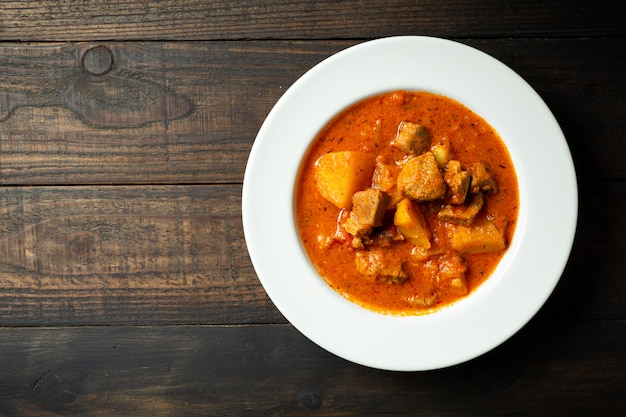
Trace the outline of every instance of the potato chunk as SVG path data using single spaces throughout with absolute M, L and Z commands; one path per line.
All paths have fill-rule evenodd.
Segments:
M 469 226 L 458 226 L 452 237 L 452 245 L 454 249 L 461 253 L 467 254 L 493 252 L 505 249 L 506 245 L 506 241 L 503 230 L 498 229 L 491 221 L 486 221 Z
M 430 239 L 431 237 L 431 232 L 424 216 L 417 204 L 406 197 L 398 203 L 394 217 L 394 223 L 405 238 L 418 247 L 425 249 L 430 249 L 431 245 Z
M 317 188 L 321 195 L 337 207 L 347 209 L 351 208 L 352 202 L 352 197 L 355 192 L 366 189 L 370 185 L 375 161 L 373 156 L 367 153 L 352 151 L 341 151 L 328 153 L 322 156 L 315 162 L 314 169 L 314 177 Z
M 432 145 L 430 150 L 434 155 L 439 167 L 443 169 L 445 165 L 452 157 L 451 146 L 447 138 L 443 138 L 443 139 L 437 142 Z

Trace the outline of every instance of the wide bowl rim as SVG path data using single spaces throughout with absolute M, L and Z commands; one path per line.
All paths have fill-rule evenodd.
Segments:
M 554 290 L 569 258 L 576 229 L 578 202 L 576 175 L 566 140 L 556 120 L 545 103 L 532 87 L 511 69 L 492 57 L 472 47 L 451 40 L 420 36 L 402 36 L 367 41 L 334 54 L 309 70 L 292 85 L 275 104 L 260 129 L 250 152 L 242 190 L 242 221 L 249 254 L 260 281 L 271 300 L 290 323 L 319 346 L 345 359 L 374 368 L 409 371 L 436 369 L 458 364 L 484 354 L 512 336 L 534 316 Z M 311 266 L 298 238 L 293 211 L 293 194 L 299 164 L 316 133 L 342 109 L 371 95 L 400 89 L 421 90 L 446 95 L 462 103 L 486 119 L 500 133 L 513 158 L 518 178 L 521 204 L 516 232 L 510 248 L 495 273 L 502 279 L 490 279 L 470 296 L 455 305 L 425 316 L 387 316 L 369 311 L 346 300 L 328 287 Z M 398 343 L 410 346 L 414 354 L 387 356 L 378 353 Z M 453 58 L 464 62 L 463 68 L 456 72 L 445 65 Z M 412 73 L 401 65 L 414 65 L 426 58 L 430 68 L 417 67 Z M 531 139 L 520 140 L 520 126 L 527 126 Z M 548 178 L 548 184 L 540 184 L 551 161 L 549 169 L 558 173 Z M 280 184 L 270 199 L 267 188 L 271 183 Z M 541 200 L 549 203 L 543 215 L 537 211 Z M 290 162 L 285 163 L 280 155 L 288 149 Z M 286 137 L 301 128 L 297 141 Z M 544 154 L 533 155 L 533 147 L 540 145 Z M 268 233 L 273 233 L 284 241 L 273 240 Z M 564 203 L 558 209 L 550 205 L 559 201 Z M 552 254 L 549 260 L 544 254 L 548 248 Z M 532 277 L 522 283 L 522 274 Z M 539 128 L 545 136 L 536 138 Z M 515 110 L 517 114 L 515 121 L 510 118 Z M 406 55 L 411 50 L 418 58 Z M 521 269 L 520 258 L 527 264 Z M 407 332 L 420 335 L 407 337 Z M 495 296 L 505 300 L 494 301 Z

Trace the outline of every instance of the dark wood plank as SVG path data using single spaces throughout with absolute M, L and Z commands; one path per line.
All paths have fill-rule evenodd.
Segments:
M 241 222 L 241 185 L 187 185 L 183 186 L 0 187 L 0 325 L 10 325 L 185 324 L 281 323 L 285 321 L 263 291 L 248 257 Z M 626 195 L 626 182 L 601 182 L 581 184 L 580 225 L 571 260 L 556 291 L 540 315 L 542 320 L 601 319 L 624 319 L 624 306 L 626 302 L 625 267 L 622 257 L 626 240 L 626 204 L 621 196 Z
M 247 158 L 255 136 L 267 113 L 282 94 L 300 75 L 331 54 L 356 43 L 355 41 L 267 42 L 117 43 L 113 42 L 30 45 L 9 43 L 0 44 L 0 169 L 0 185 L 144 183 L 234 183 L 242 181 Z M 616 51 L 626 50 L 626 38 L 610 39 L 528 39 L 462 40 L 506 62 L 531 83 L 552 109 L 562 126 L 574 155 L 580 180 L 626 178 L 624 129 L 626 108 L 626 59 L 623 54 L 616 57 Z
M 624 305 L 626 305 L 626 263 L 623 255 L 626 248 L 626 222 L 622 213 L 626 213 L 626 182 L 585 183 L 580 185 L 579 208 L 579 223 L 571 258 L 561 281 L 551 300 L 546 306 L 546 317 L 568 317 L 572 319 L 609 319 L 624 320 L 626 316 Z
M 160 327 L 30 328 L 0 329 L 0 366 L 4 373 L 0 381 L 0 412 L 5 416 L 112 415 L 191 416 L 222 415 L 245 416 L 298 416 L 302 415 L 349 416 L 409 415 L 466 416 L 621 416 L 626 410 L 623 394 L 626 389 L 626 326 L 624 322 L 537 323 L 533 322 L 499 348 L 466 364 L 438 371 L 418 373 L 385 372 L 357 366 L 320 349 L 288 325 L 221 327 Z
M 0 188 L 0 325 L 43 325 L 193 323 L 257 323 L 283 321 L 259 284 L 247 254 L 241 223 L 241 185 L 228 186 L 94 187 Z
M 524 0 L 501 2 L 485 0 L 472 2 L 424 0 L 418 2 L 395 0 L 383 2 L 369 1 L 276 1 L 252 2 L 243 0 L 229 1 L 140 1 L 128 2 L 119 0 L 97 3 L 85 0 L 69 2 L 48 0 L 37 2 L 7 1 L 0 3 L 0 40 L 52 41 L 100 40 L 104 39 L 133 40 L 297 39 L 364 38 L 423 33 L 447 37 L 568 36 L 624 35 L 624 3 L 607 0 L 592 2 L 549 1 L 539 2 Z
M 241 182 L 251 143 L 267 112 L 290 84 L 307 69 L 348 44 L 331 42 L 322 44 L 274 43 L 129 43 L 28 45 L 0 44 L 0 143 L 0 182 L 4 184 L 113 183 L 156 183 Z
M 110 1 L 0 1 L 0 416 L 120 415 L 139 416 L 385 416 L 626 416 L 626 324 L 625 320 L 626 168 L 626 118 L 626 3 L 607 0 L 593 2 L 545 1 L 330 1 Z M 305 71 L 335 52 L 362 41 L 383 36 L 418 34 L 454 38 L 491 54 L 513 68 L 535 88 L 553 110 L 564 131 L 575 160 L 580 183 L 580 222 L 572 257 L 555 292 L 536 318 L 503 345 L 467 364 L 422 374 L 385 372 L 354 365 L 319 348 L 289 325 L 264 293 L 248 258 L 241 223 L 241 184 L 248 154 L 264 117 L 285 90 Z
M 612 178 L 626 179 L 626 164 L 623 157 L 626 153 L 626 143 L 621 132 L 625 131 L 626 98 L 623 93 L 626 89 L 626 55 L 616 51 L 626 50 L 626 40 L 592 39 L 582 39 L 574 41 L 555 39 L 527 40 L 471 40 L 466 42 L 496 57 L 511 67 L 539 93 L 551 109 L 564 132 L 573 155 L 579 179 L 583 181 Z

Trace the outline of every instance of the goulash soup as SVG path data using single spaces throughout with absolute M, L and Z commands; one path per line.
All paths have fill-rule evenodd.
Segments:
M 466 297 L 490 276 L 507 249 L 515 230 L 519 203 L 517 178 L 509 153 L 497 132 L 482 118 L 460 103 L 447 97 L 427 92 L 397 91 L 371 97 L 348 108 L 333 119 L 316 137 L 302 162 L 297 182 L 295 209 L 297 225 L 302 243 L 313 265 L 329 286 L 348 299 L 364 307 L 381 313 L 411 315 L 428 313 Z

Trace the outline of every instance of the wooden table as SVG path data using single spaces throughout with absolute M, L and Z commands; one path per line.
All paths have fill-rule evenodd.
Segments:
M 619 1 L 570 2 L 566 1 L 386 1 L 247 2 L 243 1 L 3 1 L 0 11 L 0 416 L 297 416 L 621 416 L 626 414 L 626 105 L 626 3 Z M 544 98 L 563 128 L 575 161 L 580 187 L 580 222 L 572 255 L 556 291 L 536 317 L 509 341 L 479 358 L 448 369 L 418 373 L 397 373 L 364 368 L 336 357 L 313 344 L 291 326 L 268 299 L 249 260 L 241 224 L 241 194 L 244 169 L 256 133 L 273 104 L 301 74 L 335 52 L 367 40 L 392 35 L 429 35 L 457 40 L 491 54 L 519 72 Z

